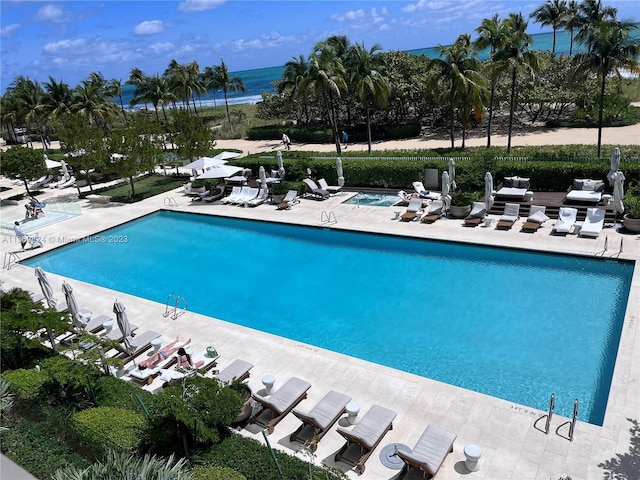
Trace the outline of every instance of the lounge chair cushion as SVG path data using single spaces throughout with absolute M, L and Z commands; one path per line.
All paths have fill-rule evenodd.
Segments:
M 291 407 L 292 402 L 296 401 L 307 390 L 311 387 L 310 383 L 297 377 L 293 377 L 289 380 L 273 394 L 268 398 L 256 395 L 253 396 L 265 406 L 279 414 Z
M 546 214 L 541 211 L 536 211 L 536 212 L 529 216 L 527 220 L 532 221 L 538 223 L 543 223 L 550 219 L 549 218 Z
M 349 440 L 364 446 L 369 449 L 373 448 L 377 443 L 382 435 L 388 430 L 389 426 L 395 418 L 397 414 L 393 411 L 375 404 L 357 424 L 355 428 L 350 431 L 339 427 L 338 430 L 343 436 Z
M 419 464 L 431 475 L 435 475 L 438 471 L 447 455 L 451 450 L 457 435 L 434 425 L 429 425 L 425 430 L 415 446 L 411 452 L 407 452 L 402 450 L 398 452 L 399 456 L 413 461 Z
M 323 430 L 329 427 L 336 419 L 337 414 L 343 411 L 346 405 L 351 399 L 351 397 L 336 391 L 330 391 L 325 396 L 310 412 L 306 413 L 296 410 L 293 412 L 296 416 L 303 417 L 307 417 L 312 420 Z
M 236 359 L 229 365 L 219 372 L 218 374 L 214 375 L 214 378 L 224 383 L 231 383 L 236 379 L 240 379 L 246 377 L 251 369 L 254 368 L 252 364 L 246 361 L 240 359 Z

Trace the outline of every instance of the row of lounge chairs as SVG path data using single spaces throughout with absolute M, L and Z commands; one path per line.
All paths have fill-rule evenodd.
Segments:
M 579 236 L 598 237 L 604 226 L 606 211 L 601 208 L 588 208 L 585 221 L 580 225 L 577 221 L 577 209 L 570 207 L 561 207 L 558 218 L 552 229 L 552 233 L 565 234 L 579 229 Z M 529 215 L 522 226 L 522 231 L 536 232 L 544 223 L 551 219 L 545 214 L 546 206 L 531 205 Z M 520 204 L 514 203 L 506 203 L 503 214 L 498 218 L 496 229 L 510 230 L 520 217 Z M 471 211 L 468 216 L 464 218 L 463 226 L 477 226 L 486 218 L 486 206 L 484 202 L 474 202 Z M 421 223 L 433 223 L 444 215 L 444 206 L 442 200 L 433 200 L 421 217 Z M 416 219 L 423 208 L 423 202 L 421 198 L 415 197 L 410 201 L 406 211 L 400 216 L 401 220 L 410 221 Z
M 305 412 L 295 407 L 305 399 L 312 384 L 302 379 L 293 377 L 269 397 L 253 393 L 253 397 L 263 408 L 251 418 L 250 422 L 266 428 L 269 433 L 273 433 L 274 428 L 290 411 L 303 423 L 290 435 L 289 440 L 306 443 L 312 451 L 316 450 L 318 443 L 346 411 L 347 405 L 351 400 L 351 396 L 331 390 L 310 410 Z M 393 422 L 398 414 L 394 411 L 379 405 L 372 405 L 353 427 L 337 426 L 336 431 L 347 441 L 334 456 L 335 461 L 341 461 L 353 466 L 360 473 L 365 472 L 365 463 L 380 443 L 385 435 L 393 428 Z M 412 450 L 397 455 L 406 463 L 400 478 L 411 468 L 415 468 L 427 475 L 434 476 L 442 465 L 448 453 L 452 452 L 456 435 L 438 427 L 429 424 Z
M 268 196 L 268 190 L 264 188 L 259 188 L 244 186 L 237 186 L 232 188 L 232 191 L 229 196 L 222 198 L 221 203 L 224 204 L 248 206 L 256 206 L 260 205 L 266 201 Z

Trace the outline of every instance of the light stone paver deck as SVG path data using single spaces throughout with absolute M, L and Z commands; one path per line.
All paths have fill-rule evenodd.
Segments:
M 191 336 L 194 352 L 213 344 L 221 355 L 218 365 L 222 368 L 238 357 L 255 364 L 248 382 L 254 391 L 263 390 L 261 379 L 266 373 L 276 376 L 276 388 L 294 375 L 312 383 L 308 398 L 299 407 L 307 411 L 331 389 L 346 393 L 361 405 L 361 414 L 375 403 L 395 410 L 398 414 L 393 427 L 367 462 L 365 473 L 359 477 L 351 470 L 348 477 L 377 480 L 394 478 L 398 472 L 382 465 L 378 456 L 383 446 L 393 442 L 403 443 L 412 447 L 428 424 L 435 424 L 458 434 L 453 449 L 436 477 L 441 480 L 472 478 L 484 479 L 545 480 L 569 476 L 573 479 L 637 478 L 638 452 L 632 448 L 632 421 L 640 421 L 640 337 L 638 333 L 638 319 L 640 311 L 640 272 L 635 270 L 603 428 L 578 421 L 573 442 L 567 441 L 568 426 L 555 430 L 570 419 L 554 416 L 548 436 L 533 425 L 545 412 L 315 347 L 189 312 L 175 320 L 163 317 L 165 305 L 78 281 L 71 281 L 80 307 L 111 315 L 113 303 L 116 298 L 125 304 L 129 318 L 140 326 L 140 330 L 153 329 L 162 333 L 165 344 L 179 334 L 184 339 Z M 591 256 L 603 251 L 606 237 L 609 249 L 603 256 L 637 261 L 640 257 L 639 235 L 622 235 L 612 228 L 605 229 L 598 239 L 550 236 L 553 219 L 535 234 L 520 233 L 521 218 L 510 231 L 498 231 L 493 228 L 464 228 L 460 220 L 442 219 L 431 225 L 391 220 L 396 207 L 371 207 L 340 204 L 352 194 L 346 193 L 321 202 L 305 199 L 288 211 L 277 211 L 273 205 L 266 204 L 255 208 L 193 203 L 178 190 L 131 205 L 111 204 L 99 205 L 80 200 L 82 215 L 38 230 L 45 242 L 44 248 L 22 253 L 14 237 L 1 236 L 3 254 L 13 250 L 23 259 L 164 208 L 166 198 L 173 198 L 179 205 L 172 210 L 316 226 L 322 226 L 322 212 L 333 212 L 338 222 L 325 227 L 510 247 Z M 5 286 L 40 291 L 32 269 L 18 264 L 1 272 Z M 333 428 L 322 440 L 316 453 L 316 461 L 347 471 L 349 465 L 333 462 L 333 456 L 344 442 Z M 289 414 L 276 428 L 270 439 L 272 446 L 293 454 L 301 445 L 289 443 L 288 436 L 298 427 L 298 419 Z M 479 471 L 470 473 L 465 469 L 463 449 L 470 442 L 482 448 Z M 2 222 L 11 222 L 24 214 L 24 206 L 2 206 L 0 213 Z M 249 425 L 242 433 L 263 442 L 259 429 Z M 61 297 L 62 278 L 49 273 L 50 280 Z M 149 389 L 159 388 L 161 381 L 157 378 Z M 622 237 L 624 241 L 623 253 L 617 254 Z M 194 279 L 201 277 L 195 265 L 194 269 Z M 557 402 L 574 402 L 564 397 Z M 131 271 L 122 275 L 136 275 Z

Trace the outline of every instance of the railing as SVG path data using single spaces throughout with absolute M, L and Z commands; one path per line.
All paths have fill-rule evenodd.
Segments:
M 548 434 L 552 417 L 554 412 L 555 406 L 555 393 L 552 393 L 550 400 L 549 410 L 547 416 L 547 418 L 545 426 L 545 434 Z
M 164 206 L 167 207 L 177 207 L 178 205 L 177 201 L 172 197 L 164 197 Z
M 185 313 L 188 307 L 188 303 L 184 297 L 180 295 L 176 295 L 172 293 L 169 293 L 167 299 L 165 308 L 165 312 L 162 314 L 165 318 L 169 316 L 174 320 Z M 173 305 L 174 306 L 170 307 L 170 302 L 173 298 Z
M 333 224 L 337 223 L 337 219 L 334 212 L 332 211 L 326 212 L 328 211 L 322 211 L 321 214 L 321 223 L 326 224 Z
M 19 263 L 20 259 L 16 253 L 12 252 L 6 252 L 4 256 L 3 267 L 3 269 L 10 270 L 13 265 Z
M 572 441 L 573 439 L 574 432 L 578 414 L 579 404 L 578 399 L 575 399 L 574 404 L 573 416 L 571 422 L 569 430 L 569 440 Z

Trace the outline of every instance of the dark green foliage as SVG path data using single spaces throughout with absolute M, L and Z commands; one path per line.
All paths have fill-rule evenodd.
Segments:
M 27 181 L 41 176 L 46 174 L 47 170 L 43 154 L 39 151 L 29 148 L 19 146 L 15 146 L 5 151 L 0 152 L 0 170 L 2 174 L 11 178 L 19 178 L 24 181 L 24 185 L 29 193 Z
M 416 137 L 420 134 L 421 126 L 419 122 L 415 122 L 411 123 L 395 125 L 389 125 L 385 127 L 385 139 L 390 140 L 412 138 Z
M 2 453 L 38 478 L 43 479 L 50 478 L 51 473 L 57 469 L 71 465 L 81 468 L 85 468 L 89 465 L 88 461 L 58 440 L 55 436 L 51 435 L 36 424 L 28 420 L 14 416 L 5 424 L 9 429 L 0 436 L 0 449 Z
M 103 373 L 96 367 L 90 367 L 81 363 L 71 360 L 64 356 L 59 355 L 42 361 L 42 372 L 48 377 L 42 387 L 42 400 L 47 401 L 53 405 L 62 405 L 80 409 L 95 405 L 94 391 L 97 378 Z
M 0 309 L 2 313 L 2 320 L 0 324 L 0 338 L 2 338 L 2 347 L 1 352 L 3 369 L 12 368 L 33 367 L 38 360 L 51 355 L 51 351 L 42 345 L 41 340 L 36 332 L 40 332 L 44 328 L 48 328 L 52 334 L 63 333 L 69 326 L 66 316 L 58 313 L 54 309 L 45 308 L 39 303 L 34 303 L 28 293 L 20 289 L 13 289 L 8 292 L 0 292 Z
M 149 408 L 152 417 L 144 437 L 144 446 L 153 453 L 168 454 L 179 451 L 183 446 L 185 456 L 189 454 L 189 448 L 207 446 L 218 442 L 222 436 L 226 435 L 227 428 L 235 419 L 243 404 L 241 395 L 212 378 L 196 377 L 187 377 L 179 384 L 165 388 L 163 392 L 157 395 L 155 400 Z
M 146 422 L 145 417 L 141 414 L 125 409 L 109 407 L 98 407 L 84 410 L 75 414 L 71 426 L 78 445 L 86 455 L 95 458 L 100 458 L 111 449 L 122 452 L 131 453 L 135 452 L 140 441 L 141 434 Z
M 190 471 L 193 476 L 193 480 L 246 480 L 245 476 L 227 467 L 222 467 L 211 465 L 200 465 L 195 467 Z
M 280 476 L 268 449 L 258 441 L 234 434 L 203 455 L 204 460 L 216 465 L 224 465 L 244 475 L 247 480 L 281 480 Z M 339 478 L 347 478 L 341 474 L 330 472 L 326 469 L 315 466 L 311 466 L 312 476 L 310 477 L 309 467 L 308 463 L 278 450 L 273 450 L 286 479 L 310 479 L 323 480 Z

